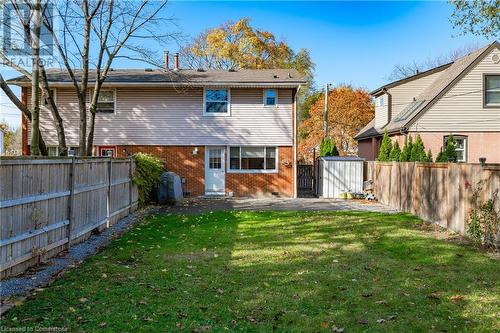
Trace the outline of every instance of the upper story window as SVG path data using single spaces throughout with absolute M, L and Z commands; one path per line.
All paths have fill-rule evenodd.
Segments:
M 500 75 L 485 75 L 484 84 L 485 85 L 484 90 L 484 105 L 487 107 L 500 107 Z
M 272 89 L 265 89 L 264 92 L 264 105 L 267 106 L 276 106 L 277 102 L 277 95 L 276 90 Z
M 379 97 L 379 106 L 384 106 L 385 104 L 384 105 L 385 100 L 384 102 L 384 96 L 380 96 L 382 97 Z
M 205 103 L 205 107 L 204 114 L 210 114 L 214 115 L 219 114 L 229 114 L 229 89 L 206 89 L 204 97 Z
M 105 113 L 114 113 L 115 111 L 115 90 L 101 90 L 99 94 L 96 108 L 96 112 Z

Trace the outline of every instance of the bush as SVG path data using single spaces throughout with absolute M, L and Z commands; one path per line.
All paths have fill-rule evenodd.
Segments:
M 330 156 L 339 156 L 339 153 L 335 143 L 329 138 L 324 138 L 321 143 L 320 148 L 320 155 L 321 157 Z
M 392 143 L 390 138 L 388 135 L 387 131 L 384 131 L 384 133 L 381 144 L 378 157 L 377 160 L 380 161 L 390 161 L 390 155 L 392 148 Z
M 493 192 L 492 198 L 485 201 L 480 201 L 480 196 L 483 186 L 486 181 L 484 180 L 478 182 L 474 188 L 472 197 L 473 201 L 473 207 L 469 213 L 469 217 L 467 221 L 467 233 L 478 243 L 484 246 L 498 250 L 500 243 L 500 212 L 496 208 L 496 202 L 498 199 L 499 190 L 498 189 Z
M 436 162 L 441 162 L 446 163 L 451 161 L 452 162 L 456 162 L 458 157 L 457 155 L 456 148 L 456 144 L 454 139 L 453 136 L 449 136 L 446 143 L 446 147 L 443 148 L 436 159 Z
M 433 161 L 433 158 L 431 150 L 429 148 L 427 155 L 427 159 L 426 161 L 430 163 L 434 162 Z
M 408 162 L 410 161 L 411 153 L 413 145 L 413 140 L 411 136 L 409 136 L 408 139 L 403 147 L 400 157 L 400 161 L 403 162 Z
M 396 141 L 393 145 L 389 157 L 390 161 L 396 161 L 396 162 L 400 160 L 401 150 L 399 146 L 399 143 Z
M 159 181 L 160 176 L 164 171 L 164 166 L 163 161 L 158 158 L 148 154 L 142 153 L 138 153 L 133 156 L 135 161 L 135 172 L 133 176 L 133 182 L 138 187 L 139 197 L 139 206 L 144 206 L 151 201 L 153 190 Z
M 412 146 L 410 156 L 410 161 L 415 162 L 426 162 L 427 160 L 427 156 L 425 151 L 425 147 L 421 138 L 420 135 L 417 134 L 415 142 Z

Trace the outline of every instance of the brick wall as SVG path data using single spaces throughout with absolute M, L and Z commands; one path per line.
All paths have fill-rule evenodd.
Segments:
M 133 154 L 139 152 L 148 153 L 158 157 L 165 161 L 167 170 L 174 172 L 184 179 L 183 190 L 186 192 L 190 192 L 190 196 L 199 196 L 204 195 L 204 147 L 198 147 L 198 151 L 196 155 L 193 155 L 193 149 L 196 147 L 188 146 L 117 146 L 117 157 L 125 157 L 129 154 Z
M 245 197 L 268 196 L 272 195 L 272 192 L 278 192 L 280 196 L 287 197 L 293 196 L 293 147 L 278 147 L 279 166 L 278 173 L 226 173 L 226 192 L 233 192 L 235 197 Z M 117 156 L 122 157 L 139 152 L 149 153 L 158 157 L 165 161 L 167 169 L 176 173 L 186 180 L 183 186 L 184 192 L 190 192 L 190 196 L 199 196 L 204 195 L 204 181 L 205 177 L 204 160 L 205 153 L 203 147 L 198 146 L 198 151 L 196 155 L 192 154 L 194 146 L 117 146 Z M 283 161 L 289 161 L 288 165 L 284 165 Z
M 255 197 L 272 195 L 272 192 L 278 192 L 281 197 L 293 197 L 293 147 L 279 147 L 278 150 L 278 173 L 226 173 L 226 191 L 233 191 L 235 196 L 243 197 L 247 197 L 251 196 Z M 283 161 L 288 161 L 289 165 L 284 165 Z

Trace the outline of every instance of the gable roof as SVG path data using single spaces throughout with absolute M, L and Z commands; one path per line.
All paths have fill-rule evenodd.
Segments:
M 155 70 L 135 69 L 114 69 L 109 71 L 105 83 L 107 85 L 187 85 L 195 86 L 222 85 L 255 86 L 255 85 L 295 87 L 306 83 L 304 76 L 294 69 L 247 69 L 231 71 L 225 70 L 208 70 L 204 71 L 187 69 L 171 70 L 153 69 Z M 49 82 L 56 86 L 72 85 L 72 81 L 70 76 L 66 70 L 52 69 L 48 69 L 47 74 Z M 8 80 L 7 83 L 22 86 L 29 86 L 32 82 L 25 76 L 21 76 Z M 95 71 L 89 71 L 89 82 L 95 82 Z M 82 75 L 82 70 L 74 70 L 75 78 L 80 79 Z
M 409 103 L 404 109 L 385 126 L 379 129 L 373 128 L 364 128 L 353 138 L 357 140 L 382 135 L 385 130 L 391 133 L 398 132 L 405 129 L 412 124 L 427 110 L 435 103 L 480 61 L 495 48 L 500 48 L 500 43 L 496 41 L 468 55 L 456 60 L 449 66 L 423 91 L 416 97 L 414 101 Z
M 453 63 L 454 62 L 450 62 L 422 72 L 420 72 L 414 75 L 386 84 L 370 92 L 371 95 L 377 95 L 383 92 L 384 90 L 392 88 L 411 81 L 422 78 L 423 77 L 434 74 L 444 70 L 450 67 Z

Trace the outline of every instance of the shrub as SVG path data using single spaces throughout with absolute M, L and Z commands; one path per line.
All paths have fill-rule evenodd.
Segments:
M 427 156 L 425 152 L 425 147 L 421 138 L 419 134 L 418 136 L 417 134 L 415 142 L 412 146 L 410 156 L 410 161 L 415 162 L 426 162 L 427 160 Z
M 320 155 L 321 157 L 330 156 L 339 156 L 339 153 L 335 143 L 329 138 L 324 138 L 321 143 L 320 148 Z
M 467 233 L 478 243 L 484 246 L 498 250 L 500 243 L 500 211 L 495 208 L 498 199 L 499 189 L 495 190 L 491 198 L 485 201 L 480 201 L 480 194 L 486 181 L 483 180 L 478 182 L 474 188 L 472 197 L 473 201 L 473 207 L 469 213 L 469 217 L 467 221 Z
M 390 161 L 398 161 L 400 160 L 401 150 L 399 146 L 399 144 L 397 141 L 393 144 L 389 157 Z
M 142 153 L 138 153 L 133 156 L 136 164 L 133 180 L 134 184 L 138 187 L 139 197 L 139 205 L 143 206 L 147 204 L 151 201 L 153 190 L 159 181 L 159 179 L 164 170 L 163 162 L 158 158 L 148 154 Z
M 384 131 L 384 133 L 381 144 L 378 157 L 378 161 L 390 161 L 390 155 L 392 148 L 392 143 L 390 138 L 388 135 L 387 131 Z
M 456 148 L 456 144 L 454 138 L 451 136 L 449 136 L 446 143 L 446 147 L 443 148 L 438 155 L 436 159 L 436 162 L 441 162 L 445 163 L 450 161 L 452 162 L 456 162 L 458 157 L 457 155 Z
M 413 140 L 411 136 L 409 136 L 407 141 L 406 141 L 400 156 L 400 161 L 403 162 L 409 162 L 410 160 L 411 152 L 413 145 Z
M 429 148 L 427 155 L 426 161 L 430 163 L 434 162 L 433 161 L 433 158 L 431 150 Z

